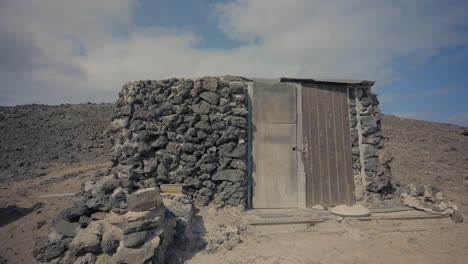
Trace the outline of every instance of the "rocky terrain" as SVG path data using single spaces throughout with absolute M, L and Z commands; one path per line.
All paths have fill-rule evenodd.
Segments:
M 448 199 L 452 200 L 457 205 L 463 213 L 468 214 L 468 129 L 457 125 L 437 123 L 408 119 L 403 119 L 393 116 L 385 116 L 382 125 L 384 135 L 386 139 L 385 150 L 389 155 L 393 157 L 392 166 L 393 181 L 398 184 L 403 185 L 407 185 L 411 183 L 422 184 L 430 184 L 441 188 L 445 193 Z
M 105 134 L 110 124 L 113 104 L 81 104 L 79 105 L 63 105 L 57 106 L 35 105 L 28 105 L 12 107 L 0 107 L 0 181 L 26 179 L 45 175 L 50 171 L 50 167 L 61 164 L 71 164 L 110 161 L 111 148 L 110 141 Z
M 34 244 L 38 237 L 48 235 L 56 217 L 61 210 L 72 205 L 71 196 L 50 197 L 46 195 L 61 193 L 75 193 L 80 191 L 81 183 L 93 177 L 97 169 L 104 170 L 109 167 L 111 158 L 111 145 L 107 135 L 114 106 L 109 104 L 84 104 L 55 106 L 32 105 L 15 107 L 0 107 L 0 242 L 0 263 L 37 263 L 33 255 L 45 252 L 33 252 Z M 171 263 L 257 263 L 375 263 L 377 258 L 384 263 L 466 263 L 468 248 L 466 238 L 468 231 L 466 223 L 457 225 L 452 229 L 434 230 L 418 233 L 404 233 L 384 234 L 351 230 L 343 235 L 312 235 L 305 233 L 298 233 L 278 235 L 261 235 L 247 231 L 239 223 L 239 212 L 235 210 L 218 210 L 206 208 L 200 211 L 193 217 L 203 225 L 197 232 L 205 238 L 205 242 L 194 247 L 205 248 L 194 254 L 182 248 L 168 254 Z M 393 157 L 392 164 L 393 181 L 400 185 L 417 184 L 432 184 L 442 189 L 448 200 L 459 207 L 461 212 L 468 215 L 468 137 L 466 128 L 453 125 L 402 119 L 392 116 L 384 116 L 382 125 L 385 141 L 385 151 Z M 84 256 L 79 261 L 90 261 Z

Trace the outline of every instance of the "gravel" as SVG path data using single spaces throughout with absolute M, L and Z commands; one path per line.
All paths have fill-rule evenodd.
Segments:
M 71 164 L 90 161 L 105 162 L 110 160 L 111 144 L 106 132 L 110 124 L 113 108 L 113 104 L 84 104 L 72 105 L 68 104 L 55 106 L 43 105 L 26 105 L 11 107 L 0 107 L 0 183 L 10 179 L 19 180 L 45 175 L 54 164 Z

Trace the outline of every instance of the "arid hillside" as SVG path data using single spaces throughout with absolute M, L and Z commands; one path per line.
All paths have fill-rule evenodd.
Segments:
M 60 166 L 106 162 L 110 160 L 111 144 L 106 132 L 110 124 L 113 108 L 113 104 L 81 104 L 75 105 L 46 106 L 42 105 L 29 105 L 13 107 L 0 107 L 0 182 L 11 180 L 32 179 L 46 174 L 51 171 L 53 167 Z M 468 142 L 467 129 L 460 126 L 404 119 L 393 116 L 385 116 L 382 125 L 386 143 L 386 153 L 393 156 L 392 169 L 395 183 L 400 184 L 417 183 L 438 185 L 446 192 L 449 199 L 454 199 L 464 212 L 468 212 L 468 203 L 466 199 L 468 176 Z
M 109 127 L 113 108 L 112 104 L 81 104 L 56 106 L 30 105 L 14 107 L 0 107 L 0 242 L 0 263 L 37 263 L 33 256 L 34 240 L 39 236 L 48 234 L 59 211 L 71 205 L 71 196 L 52 196 L 56 194 L 65 194 L 79 192 L 80 184 L 101 169 L 105 169 L 110 163 L 111 144 L 106 132 Z M 259 235 L 248 231 L 242 234 L 239 246 L 231 250 L 208 254 L 203 251 L 185 258 L 189 263 L 374 263 L 377 257 L 384 263 L 466 263 L 468 246 L 466 242 L 467 224 L 460 224 L 448 230 L 436 229 L 418 233 L 406 233 L 400 232 L 389 234 L 352 230 L 342 235 L 313 235 L 309 233 L 298 233 L 275 235 Z M 453 125 L 402 119 L 392 116 L 385 116 L 382 125 L 386 143 L 385 153 L 392 156 L 393 183 L 404 185 L 411 183 L 433 184 L 443 189 L 448 199 L 452 200 L 464 214 L 468 214 L 468 143 L 467 128 Z M 226 224 L 212 220 L 220 217 L 230 221 L 240 216 L 231 212 L 206 210 L 202 216 L 208 229 L 215 229 Z M 311 249 L 310 244 L 318 245 Z
M 52 166 L 81 163 L 109 161 L 111 145 L 106 133 L 110 123 L 113 106 L 112 104 L 80 104 L 76 105 L 61 105 L 57 106 L 37 105 L 28 105 L 12 107 L 0 107 L 0 181 L 26 179 L 46 175 Z
M 383 120 L 383 131 L 386 138 L 385 152 L 393 157 L 392 166 L 393 181 L 398 184 L 405 185 L 410 183 L 431 184 L 442 188 L 449 199 L 453 200 L 463 213 L 468 214 L 468 129 L 460 126 L 407 119 L 403 119 L 393 116 L 385 116 Z

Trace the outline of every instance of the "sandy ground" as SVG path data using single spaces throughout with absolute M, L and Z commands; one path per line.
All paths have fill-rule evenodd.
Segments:
M 468 263 L 468 223 L 454 225 L 447 229 L 432 228 L 427 231 L 394 233 L 378 233 L 374 231 L 353 230 L 343 234 L 319 234 L 308 232 L 304 232 L 281 234 L 266 234 L 255 231 L 248 227 L 241 235 L 242 242 L 233 249 L 229 251 L 223 248 L 213 254 L 199 252 L 187 258 L 187 263 L 197 264 L 208 263 L 306 263 L 310 264 L 317 263 Z M 96 168 L 103 168 L 108 164 L 82 164 L 74 167 L 59 168 L 54 172 L 38 179 L 23 181 L 0 185 L 1 190 L 0 199 L 0 207 L 5 208 L 14 205 L 19 208 L 30 208 L 41 201 L 44 205 L 13 221 L 3 218 L 0 227 L 0 255 L 8 260 L 8 263 L 37 263 L 32 256 L 32 249 L 35 237 L 48 234 L 54 218 L 61 208 L 65 208 L 71 204 L 71 197 L 60 197 L 40 198 L 39 195 L 48 194 L 74 192 L 79 191 L 80 183 L 93 174 Z M 207 234 L 221 225 L 239 224 L 242 220 L 242 212 L 227 210 L 221 210 L 215 213 L 205 208 L 198 213 L 205 225 Z M 60 180 L 64 174 L 81 171 L 79 175 L 66 180 Z
M 359 231 L 342 234 L 330 234 L 298 233 L 259 235 L 247 232 L 241 235 L 243 242 L 231 251 L 225 251 L 214 254 L 199 253 L 187 262 L 192 264 L 213 263 L 234 263 L 238 264 L 257 263 L 303 263 L 307 264 L 332 263 L 468 263 L 468 243 L 466 239 L 468 234 L 468 226 L 464 223 L 447 230 L 440 230 L 436 229 L 423 232 L 378 234 L 374 232 L 367 232 Z
M 37 263 L 32 255 L 32 251 L 35 238 L 40 236 L 49 235 L 53 221 L 61 209 L 67 208 L 72 205 L 72 197 L 38 197 L 41 195 L 79 192 L 82 182 L 95 173 L 96 169 L 103 168 L 109 164 L 105 163 L 103 164 L 81 164 L 65 167 L 58 167 L 51 173 L 43 177 L 15 182 L 4 183 L 0 183 L 0 256 L 8 260 L 8 263 Z M 63 180 L 63 176 L 75 172 L 80 172 L 78 176 Z
M 230 251 L 223 249 L 213 254 L 201 252 L 187 256 L 186 261 L 193 264 L 212 263 L 369 263 L 468 263 L 468 223 L 454 225 L 447 229 L 431 228 L 426 231 L 408 232 L 379 233 L 374 231 L 352 230 L 343 234 L 318 234 L 309 232 L 280 234 L 261 234 L 249 228 L 241 234 L 242 243 Z M 458 205 L 463 213 L 468 214 L 468 136 L 461 135 L 464 128 L 458 126 L 401 119 L 387 115 L 383 121 L 383 129 L 386 140 L 386 151 L 394 157 L 392 168 L 395 182 L 402 184 L 414 183 L 433 184 L 442 187 L 448 198 Z M 19 181 L 6 181 L 0 183 L 0 264 L 4 258 L 9 263 L 37 263 L 31 254 L 35 238 L 49 233 L 54 219 L 60 210 L 71 205 L 71 197 L 56 197 L 42 198 L 38 195 L 74 192 L 78 191 L 82 182 L 95 173 L 96 168 L 105 168 L 108 164 L 100 161 L 87 161 L 50 168 L 48 175 L 37 178 Z M 240 223 L 242 213 L 225 210 L 214 214 L 206 209 L 200 211 L 198 216 L 204 223 L 207 235 L 219 226 Z
M 437 123 L 408 119 L 403 119 L 393 116 L 385 116 L 382 123 L 382 129 L 385 139 L 385 152 L 394 158 L 391 164 L 392 170 L 393 181 L 400 184 L 405 185 L 410 183 L 431 184 L 442 188 L 447 198 L 453 201 L 465 215 L 468 215 L 468 136 L 463 135 L 464 128 L 456 125 Z

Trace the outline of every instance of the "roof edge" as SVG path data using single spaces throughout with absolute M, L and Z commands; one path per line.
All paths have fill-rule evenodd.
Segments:
M 316 82 L 335 83 L 356 84 L 365 84 L 371 86 L 375 84 L 375 81 L 363 80 L 343 79 L 322 79 L 302 78 L 281 77 L 279 80 L 281 82 Z

